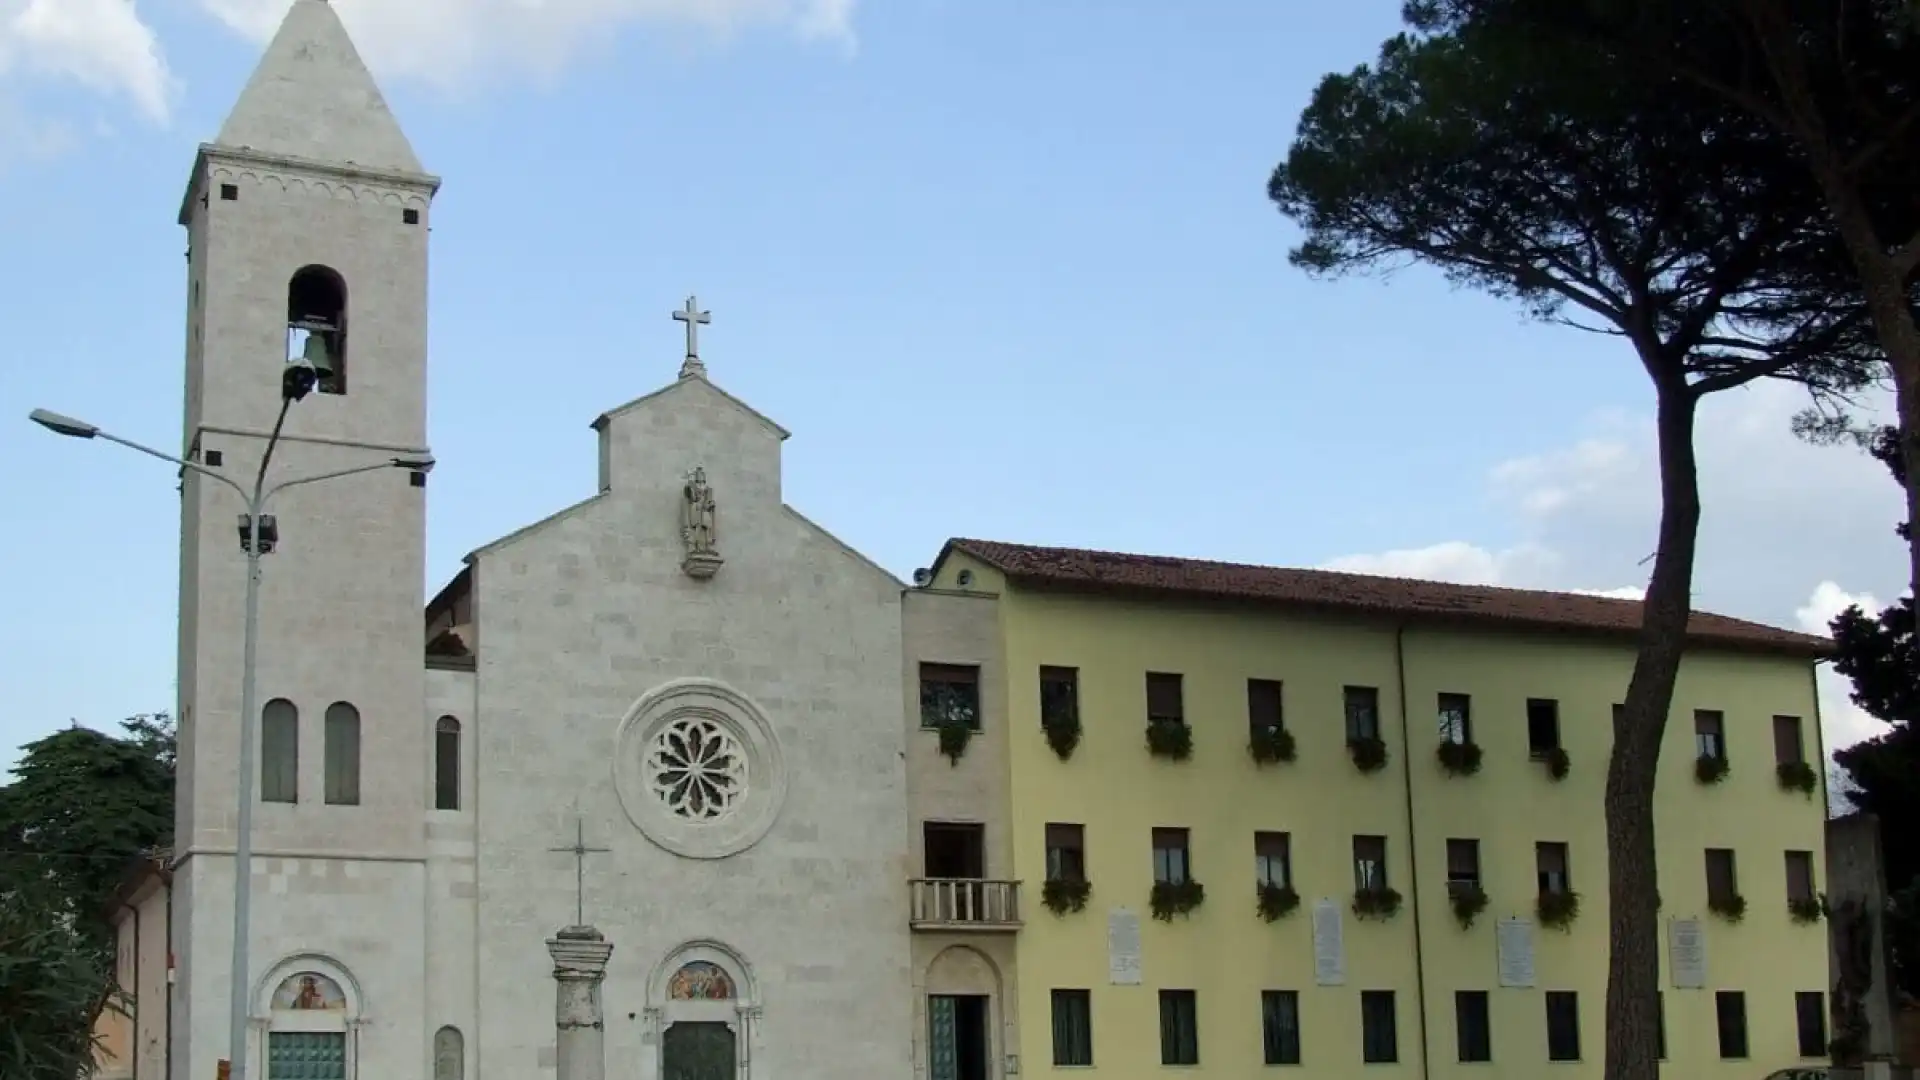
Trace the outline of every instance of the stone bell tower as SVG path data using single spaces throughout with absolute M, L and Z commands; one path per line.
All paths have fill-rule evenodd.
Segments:
M 180 730 L 173 948 L 177 963 L 172 1030 L 174 1076 L 211 1077 L 228 1052 L 237 802 L 243 781 L 253 786 L 251 925 L 247 1004 L 253 1027 L 245 1068 L 248 1080 L 262 1080 L 287 1016 L 310 1062 L 330 1061 L 337 1045 L 342 1076 L 416 1075 L 428 1051 L 421 1015 L 427 778 L 422 651 L 426 474 L 386 468 L 288 489 L 268 507 L 278 534 L 262 571 L 255 716 L 240 716 L 245 565 L 237 523 L 246 507 L 232 489 L 188 472 L 183 483 L 178 681 Z M 188 456 L 250 488 L 275 431 L 268 484 L 425 453 L 428 223 L 439 180 L 424 171 L 334 10 L 325 0 L 296 0 L 215 140 L 200 147 L 178 219 L 189 234 L 184 443 Z M 278 1011 L 272 987 L 301 971 L 316 971 L 345 996 L 333 1018 Z M 290 356 L 323 356 L 330 371 L 302 401 L 283 402 L 281 377 Z M 251 777 L 236 776 L 240 724 L 256 725 L 257 764 Z

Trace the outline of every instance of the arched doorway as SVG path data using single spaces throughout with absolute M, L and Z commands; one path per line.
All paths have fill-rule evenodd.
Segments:
M 259 1071 L 254 1074 L 263 1080 L 353 1080 L 357 1076 L 355 1034 L 360 1007 L 350 979 L 332 965 L 315 958 L 299 958 L 279 965 L 265 983 L 270 988 L 264 1002 L 265 1044 L 259 1048 Z
M 660 1080 L 746 1080 L 750 1075 L 752 1022 L 758 1014 L 749 971 L 736 955 L 717 943 L 695 943 L 678 949 L 654 974 L 649 1012 L 656 1026 Z

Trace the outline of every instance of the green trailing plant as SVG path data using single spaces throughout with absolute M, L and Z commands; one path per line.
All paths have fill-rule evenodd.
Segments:
M 1399 892 L 1387 886 L 1376 886 L 1356 890 L 1353 896 L 1352 909 L 1355 915 L 1362 919 L 1387 920 L 1395 916 L 1400 910 L 1403 898 Z
M 1453 913 L 1463 930 L 1471 928 L 1479 915 L 1483 913 L 1489 904 L 1489 899 L 1483 888 L 1477 884 L 1460 884 L 1450 888 L 1450 902 Z
M 1189 759 L 1192 751 L 1192 729 L 1186 722 L 1175 720 L 1153 720 L 1148 723 L 1146 731 L 1147 746 L 1152 755 L 1178 761 Z
M 1578 916 L 1580 903 L 1578 894 L 1570 890 L 1544 892 L 1539 894 L 1536 901 L 1536 917 L 1541 925 L 1563 931 L 1569 930 Z
M 1187 916 L 1204 902 L 1204 888 L 1197 880 L 1189 879 L 1179 882 L 1155 881 L 1150 896 L 1150 908 L 1154 918 L 1164 922 L 1171 922 L 1175 915 Z
M 941 722 L 937 727 L 940 751 L 955 767 L 966 751 L 974 732 L 971 726 L 961 719 L 950 717 Z
M 1550 777 L 1556 781 L 1563 781 L 1570 773 L 1570 757 L 1565 749 L 1560 747 L 1554 747 L 1545 754 L 1542 759 Z
M 1707 902 L 1708 909 L 1730 923 L 1737 923 L 1743 920 L 1748 905 L 1746 899 L 1738 893 L 1719 897 L 1710 896 Z
M 1819 921 L 1824 917 L 1826 910 L 1824 897 L 1791 898 L 1788 903 L 1789 912 L 1794 922 L 1800 924 L 1809 924 Z
M 1295 761 L 1296 745 L 1293 735 L 1281 725 L 1263 725 L 1252 730 L 1248 753 L 1254 762 L 1263 764 Z
M 1364 774 L 1376 773 L 1386 766 L 1388 754 L 1384 740 L 1376 736 L 1370 737 L 1350 737 L 1347 741 L 1348 750 L 1355 767 Z
M 1290 885 L 1263 883 L 1258 886 L 1257 908 L 1260 915 L 1265 921 L 1271 923 L 1290 914 L 1297 909 L 1300 903 L 1300 898 L 1296 890 Z
M 1043 730 L 1047 743 L 1056 755 L 1063 761 L 1070 759 L 1079 743 L 1082 735 L 1081 726 L 1077 718 L 1051 719 L 1043 721 Z
M 1081 912 L 1085 909 L 1091 894 L 1090 882 L 1083 879 L 1067 879 L 1049 878 L 1043 883 L 1042 900 L 1044 906 L 1056 915 Z
M 1811 765 L 1803 761 L 1781 762 L 1776 769 L 1777 778 L 1781 789 L 1789 791 L 1796 791 L 1810 797 L 1816 789 L 1818 777 Z
M 1471 776 L 1480 770 L 1484 751 L 1474 742 L 1455 742 L 1451 740 L 1443 740 L 1437 748 L 1436 755 L 1441 766 L 1449 774 L 1455 776 Z
M 1727 758 L 1716 754 L 1700 754 L 1695 761 L 1695 775 L 1698 782 L 1704 785 L 1713 785 L 1719 783 L 1728 775 L 1730 768 Z

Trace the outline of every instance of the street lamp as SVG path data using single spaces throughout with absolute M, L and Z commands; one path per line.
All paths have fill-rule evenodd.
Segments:
M 256 710 L 256 665 L 261 559 L 277 542 L 277 526 L 264 511 L 272 497 L 285 489 L 393 467 L 421 473 L 431 471 L 435 459 L 424 453 L 398 455 L 372 463 L 266 484 L 267 465 L 279 440 L 289 406 L 314 388 L 316 368 L 325 369 L 324 354 L 317 365 L 310 344 L 306 358 L 288 365 L 282 383 L 282 405 L 250 490 L 214 469 L 105 432 L 95 425 L 43 409 L 32 410 L 29 420 L 61 436 L 111 442 L 221 483 L 238 493 L 248 509 L 240 520 L 240 538 L 246 560 L 247 576 L 244 617 L 235 864 L 230 1035 L 230 1080 L 245 1080 L 248 1032 L 247 988 L 249 963 L 251 879 L 251 828 L 255 778 Z

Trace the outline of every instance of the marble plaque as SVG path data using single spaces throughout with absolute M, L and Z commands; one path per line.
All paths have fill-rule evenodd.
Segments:
M 1142 981 L 1142 954 L 1140 917 L 1137 913 L 1123 908 L 1110 909 L 1108 924 L 1109 978 L 1112 985 L 1140 985 Z
M 1696 918 L 1672 918 L 1668 926 L 1669 950 L 1669 967 L 1671 982 L 1674 988 L 1703 989 L 1707 983 L 1705 934 L 1701 921 Z
M 1504 988 L 1532 988 L 1535 984 L 1535 926 L 1532 920 L 1518 917 L 1507 917 L 1499 920 L 1496 927 L 1497 968 L 1500 986 Z
M 1324 898 L 1315 902 L 1312 919 L 1316 986 L 1344 986 L 1346 979 L 1343 934 L 1343 909 L 1340 901 Z

